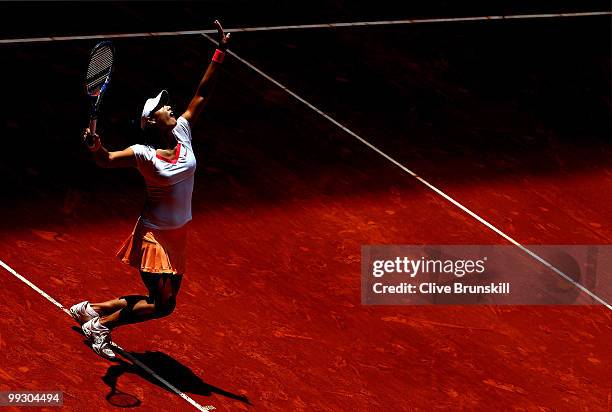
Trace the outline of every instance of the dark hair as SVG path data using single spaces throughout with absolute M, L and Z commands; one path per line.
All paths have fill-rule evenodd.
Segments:
M 141 135 L 141 140 L 143 145 L 154 147 L 152 148 L 158 149 L 163 148 L 164 137 L 161 132 L 157 127 L 153 126 L 145 126 L 144 130 L 142 130 Z

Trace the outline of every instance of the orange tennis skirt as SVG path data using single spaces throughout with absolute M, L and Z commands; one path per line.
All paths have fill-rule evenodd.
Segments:
M 185 274 L 185 269 L 187 236 L 189 223 L 177 229 L 165 230 L 160 230 L 144 227 L 140 219 L 139 219 L 131 235 L 127 238 L 119 249 L 116 254 L 119 259 L 124 263 L 136 268 L 141 272 L 156 273 Z

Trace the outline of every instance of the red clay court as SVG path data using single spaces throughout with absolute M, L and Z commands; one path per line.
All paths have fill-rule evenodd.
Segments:
M 164 15 L 164 2 L 143 10 L 136 3 L 109 3 L 106 10 L 115 21 L 84 26 L 64 16 L 53 27 L 42 18 L 54 4 L 39 7 L 32 28 L 5 29 L 3 40 L 66 35 L 67 39 L 0 42 L 4 82 L 0 107 L 4 141 L 0 268 L 0 391 L 63 391 L 64 410 L 95 411 L 128 408 L 144 410 L 369 411 L 465 410 L 606 411 L 612 407 L 611 355 L 612 321 L 609 305 L 488 305 L 370 306 L 361 304 L 361 245 L 499 245 L 511 243 L 481 220 L 523 245 L 612 245 L 612 182 L 610 14 L 587 16 L 275 29 L 271 26 L 429 18 L 609 11 L 609 5 L 591 1 L 574 8 L 567 1 L 555 9 L 487 8 L 473 1 L 463 10 L 435 2 L 416 11 L 397 5 L 378 11 L 331 2 L 290 12 L 288 6 L 279 6 L 278 15 L 254 12 L 242 1 L 238 12 L 228 5 L 179 3 Z M 115 260 L 114 253 L 133 226 L 144 201 L 144 183 L 135 169 L 98 169 L 78 141 L 88 117 L 82 89 L 83 64 L 96 39 L 75 36 L 138 32 L 140 36 L 113 38 L 119 61 L 101 113 L 100 134 L 114 151 L 135 143 L 134 123 L 145 97 L 162 88 L 169 89 L 172 103 L 182 110 L 215 49 L 203 34 L 174 34 L 178 30 L 207 30 L 216 16 L 234 34 L 214 97 L 194 131 L 193 144 L 198 158 L 187 269 L 176 310 L 169 318 L 116 328 L 112 339 L 125 350 L 115 363 L 94 354 L 74 321 L 48 298 L 67 308 L 81 298 L 94 300 L 145 292 L 137 272 Z M 6 22 L 33 6 L 3 5 Z M 384 153 L 440 191 L 433 190 L 371 147 Z M 250 32 L 231 28 L 261 28 Z

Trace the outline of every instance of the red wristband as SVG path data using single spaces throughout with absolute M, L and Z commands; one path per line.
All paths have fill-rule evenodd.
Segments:
M 222 51 L 218 49 L 217 48 L 212 59 L 212 61 L 218 63 L 222 63 L 224 59 L 225 53 Z

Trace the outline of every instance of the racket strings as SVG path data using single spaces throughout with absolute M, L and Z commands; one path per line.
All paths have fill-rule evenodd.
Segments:
M 93 63 L 101 63 L 108 62 L 108 64 L 112 64 L 113 56 L 113 50 L 109 47 L 101 47 L 92 54 L 90 58 L 90 62 Z
M 88 68 L 87 77 L 92 77 L 92 75 L 96 74 L 102 71 L 109 71 L 112 66 L 112 54 L 109 59 L 101 60 L 95 60 L 91 62 Z
M 110 61 L 100 61 L 92 62 L 88 68 L 87 77 L 88 78 L 90 78 L 98 75 L 99 73 L 104 72 L 108 72 L 112 66 L 112 60 Z
M 92 89 L 97 87 L 104 83 L 112 68 L 114 55 L 113 50 L 109 47 L 102 47 L 92 53 L 87 71 L 86 80 L 88 90 L 92 93 Z
M 94 77 L 88 78 L 87 81 L 87 87 L 89 88 L 98 86 L 104 83 L 107 77 L 108 73 L 108 72 L 105 71 L 98 74 Z

